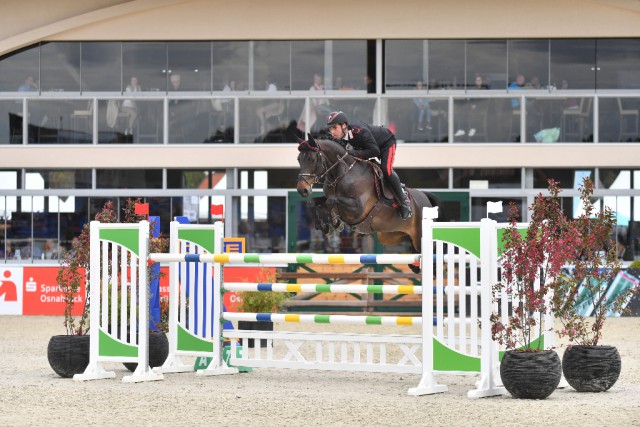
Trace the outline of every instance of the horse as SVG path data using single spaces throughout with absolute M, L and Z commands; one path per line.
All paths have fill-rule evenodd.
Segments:
M 421 253 L 421 234 L 422 212 L 424 207 L 442 206 L 439 199 L 433 194 L 407 188 L 412 205 L 412 216 L 405 220 L 401 218 L 391 190 L 384 182 L 384 177 L 378 165 L 371 161 L 359 159 L 349 154 L 342 145 L 332 140 L 324 139 L 310 139 L 299 142 L 297 159 L 300 166 L 297 184 L 297 191 L 304 199 L 312 193 L 313 184 L 322 184 L 324 197 L 311 199 L 309 203 L 316 222 L 316 228 L 321 229 L 326 236 L 341 230 L 346 225 L 358 232 L 364 234 L 376 233 L 379 241 L 384 245 L 396 245 L 408 237 L 411 241 L 413 253 Z M 411 270 L 418 274 L 420 268 L 414 265 L 410 265 Z

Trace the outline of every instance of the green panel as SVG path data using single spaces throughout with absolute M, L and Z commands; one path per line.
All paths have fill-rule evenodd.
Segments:
M 437 228 L 437 223 L 433 230 L 433 236 L 434 240 L 440 240 L 451 243 L 464 248 L 469 252 L 480 258 L 480 227 L 458 228 Z
M 187 351 L 209 352 L 212 353 L 213 351 L 213 341 L 200 338 L 195 336 L 185 329 L 180 325 L 178 325 L 177 344 L 178 350 Z
M 113 338 L 101 329 L 99 329 L 99 356 L 110 357 L 138 357 L 138 346 L 131 345 L 123 343 Z
M 139 229 L 114 229 L 108 228 L 110 229 L 99 229 L 99 239 L 104 240 L 111 241 L 127 248 L 136 255 L 139 255 Z
M 472 356 L 465 355 L 454 350 L 441 343 L 435 338 L 433 338 L 433 351 L 434 371 L 449 371 L 472 372 L 480 372 L 481 368 L 480 358 Z
M 500 228 L 497 230 L 498 246 L 498 253 L 499 255 L 503 253 L 504 251 L 504 236 L 507 230 L 505 229 Z M 519 232 L 523 238 L 526 236 L 527 229 L 526 227 L 524 228 L 519 228 Z
M 227 365 L 231 367 L 235 367 L 241 372 L 252 372 L 253 368 L 249 367 L 235 366 L 230 363 L 230 346 L 226 345 L 223 348 L 223 359 Z M 213 359 L 214 358 L 201 356 L 195 360 L 194 370 L 203 370 L 207 368 Z M 236 358 L 242 358 L 242 353 L 243 347 L 236 345 Z
M 214 230 L 202 229 L 178 229 L 178 238 L 184 240 L 195 243 L 203 248 L 210 253 L 215 253 L 215 234 Z

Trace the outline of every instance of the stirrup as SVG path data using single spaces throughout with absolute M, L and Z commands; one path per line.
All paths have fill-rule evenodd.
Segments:
M 412 211 L 410 203 L 403 203 L 400 207 L 400 215 L 403 220 L 405 220 L 411 217 L 412 215 Z

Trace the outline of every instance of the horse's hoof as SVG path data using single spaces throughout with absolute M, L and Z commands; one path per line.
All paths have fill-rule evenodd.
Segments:
M 413 273 L 418 274 L 421 272 L 421 268 L 418 266 L 414 264 L 408 264 L 409 267 Z

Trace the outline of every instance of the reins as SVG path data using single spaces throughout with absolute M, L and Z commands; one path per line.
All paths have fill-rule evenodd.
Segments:
M 346 167 L 346 170 L 332 181 L 326 184 L 335 188 L 338 183 L 344 178 L 355 165 L 358 159 L 354 158 L 353 164 L 348 165 L 345 160 L 345 159 L 349 154 L 346 150 L 343 156 L 338 155 L 337 161 L 331 165 L 327 167 L 328 160 L 322 151 L 318 146 L 318 154 L 321 158 L 322 166 L 324 170 L 320 175 L 308 173 L 298 175 L 298 180 L 303 179 L 307 184 L 312 185 L 318 183 L 322 183 L 322 181 L 329 173 L 332 170 L 341 163 Z M 314 181 L 309 182 L 306 177 L 310 177 Z

